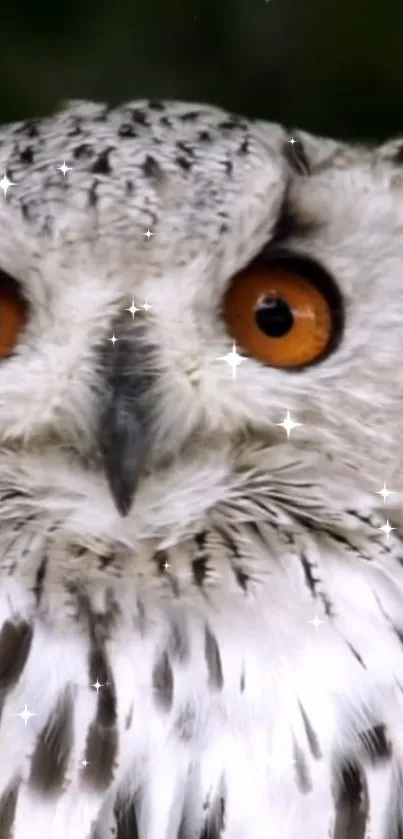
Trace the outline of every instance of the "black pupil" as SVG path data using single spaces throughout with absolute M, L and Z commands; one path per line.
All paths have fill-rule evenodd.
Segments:
M 276 338 L 282 337 L 292 329 L 294 321 L 294 318 L 289 306 L 282 298 L 277 297 L 275 298 L 265 298 L 259 302 L 259 306 L 255 311 L 255 320 L 257 327 L 269 337 Z

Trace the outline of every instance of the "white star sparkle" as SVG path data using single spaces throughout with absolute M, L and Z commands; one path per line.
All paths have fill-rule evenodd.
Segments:
M 380 494 L 383 498 L 384 504 L 386 501 L 386 499 L 389 495 L 394 494 L 394 491 L 391 491 L 387 489 L 385 484 L 384 482 L 383 488 L 381 491 L 377 491 L 376 494 Z
M 288 439 L 290 436 L 291 431 L 295 428 L 302 425 L 302 423 L 295 422 L 291 419 L 289 410 L 287 413 L 286 418 L 280 423 L 275 424 L 277 425 L 284 428 L 286 432 L 287 436 Z
M 236 368 L 246 359 L 239 354 L 238 354 L 235 343 L 233 343 L 231 352 L 226 354 L 225 356 L 219 357 L 215 360 L 225 361 L 232 369 L 232 378 L 235 379 L 236 377 Z
M 63 159 L 63 164 L 59 167 L 57 167 L 58 171 L 61 171 L 64 177 L 67 175 L 65 174 L 73 168 L 71 167 L 66 165 L 66 161 L 64 160 Z
M 318 627 L 324 623 L 324 621 L 319 619 L 317 614 L 316 612 L 315 616 L 316 617 L 308 622 L 314 626 L 316 631 L 318 630 Z
M 80 767 L 85 769 L 89 764 L 85 757 L 84 760 L 81 761 L 79 765 L 80 765 Z
M 166 562 L 163 567 L 166 569 L 164 570 L 168 570 L 169 567 L 170 569 L 170 564 L 167 562 Z
M 114 336 L 114 333 L 111 338 L 107 339 L 113 344 L 114 347 L 116 341 L 120 340 Z
M 147 299 L 144 304 L 143 304 L 141 308 L 148 312 L 149 309 L 153 308 L 153 306 L 149 304 L 148 305 Z
M 97 678 L 96 682 L 90 686 L 93 687 L 96 691 L 98 695 L 98 693 L 99 689 L 103 686 L 100 682 L 99 684 L 98 678 Z
M 25 728 L 27 725 L 27 721 L 32 717 L 37 715 L 33 713 L 32 713 L 27 709 L 27 705 L 25 703 L 24 710 L 18 714 L 14 714 L 14 716 L 18 716 L 22 718 L 24 721 Z
M 148 240 L 153 236 L 154 236 L 154 232 L 153 234 L 148 228 L 147 230 L 144 234 L 144 236 L 146 236 Z
M 292 146 L 297 142 L 299 141 L 295 140 L 293 136 L 291 136 L 291 137 L 288 141 Z
M 131 307 L 126 309 L 125 311 L 127 311 L 131 313 L 132 314 L 132 318 L 134 318 L 135 311 L 136 312 L 141 310 L 139 308 L 135 306 L 134 301 L 135 300 L 132 300 Z
M 6 197 L 7 192 L 10 187 L 16 185 L 15 183 L 10 181 L 6 173 L 0 181 L 0 189 L 2 189 L 5 197 Z
M 391 526 L 390 525 L 388 519 L 385 524 L 381 527 L 378 529 L 385 533 L 387 541 L 389 538 L 389 536 L 392 531 L 397 529 Z

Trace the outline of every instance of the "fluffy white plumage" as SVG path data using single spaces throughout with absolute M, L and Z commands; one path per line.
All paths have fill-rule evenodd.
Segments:
M 0 137 L 0 168 L 16 184 L 0 202 L 0 268 L 17 281 L 29 306 L 29 317 L 12 355 L 0 362 L 0 835 L 4 839 L 367 839 L 401 839 L 403 832 L 403 552 L 402 542 L 403 384 L 400 363 L 403 346 L 403 242 L 402 143 L 396 141 L 370 151 L 294 132 L 295 145 L 281 125 L 248 121 L 205 106 L 137 102 L 114 109 L 76 102 L 53 118 L 5 127 Z M 234 274 L 274 246 L 312 258 L 334 278 L 344 304 L 344 329 L 339 344 L 322 362 L 300 371 L 275 369 L 248 357 L 234 378 L 221 360 L 233 343 L 221 315 L 221 300 Z M 301 424 L 288 439 L 280 425 L 287 411 Z M 132 299 L 153 305 L 149 312 L 128 313 Z M 385 504 L 378 493 L 384 483 L 394 492 Z M 388 518 L 394 528 L 388 539 L 380 528 Z M 18 715 L 26 706 L 33 715 L 26 723 Z M 58 169 L 64 159 L 71 168 L 65 178 Z

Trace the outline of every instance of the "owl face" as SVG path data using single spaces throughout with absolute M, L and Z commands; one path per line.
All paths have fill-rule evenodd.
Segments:
M 296 133 L 293 137 L 279 125 L 244 120 L 213 108 L 186 104 L 137 102 L 114 109 L 76 102 L 53 118 L 5 127 L 0 144 L 0 169 L 12 183 L 0 204 L 0 472 L 12 482 L 27 463 L 53 485 L 52 462 L 72 488 L 83 478 L 82 496 L 93 491 L 111 495 L 121 515 L 129 515 L 139 485 L 158 471 L 177 476 L 179 468 L 198 471 L 207 504 L 212 500 L 208 475 L 237 475 L 248 461 L 248 452 L 262 452 L 261 468 L 275 483 L 277 447 L 285 446 L 287 463 L 309 458 L 313 471 L 346 492 L 346 509 L 351 500 L 349 485 L 372 492 L 386 480 L 402 493 L 403 392 L 400 359 L 403 348 L 403 204 L 398 142 L 370 151 Z M 287 413 L 298 424 L 288 440 L 281 424 Z M 232 349 L 242 358 L 234 371 L 227 362 Z

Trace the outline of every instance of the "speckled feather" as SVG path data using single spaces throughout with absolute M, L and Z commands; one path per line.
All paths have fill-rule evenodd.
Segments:
M 114 109 L 89 103 L 73 103 L 55 117 L 5 127 L 0 136 L 0 169 L 14 184 L 0 201 L 0 267 L 17 280 L 29 305 L 30 317 L 12 356 L 0 364 L 0 839 L 287 839 L 400 839 L 403 831 L 403 517 L 403 383 L 399 363 L 403 347 L 403 199 L 399 140 L 372 151 L 294 131 L 295 145 L 283 126 L 238 118 L 207 105 L 137 102 Z M 340 344 L 319 364 L 298 372 L 275 370 L 249 358 L 239 367 L 235 381 L 221 358 L 232 346 L 219 306 L 232 275 L 260 254 L 277 247 L 313 258 L 333 276 L 342 297 L 346 317 Z M 287 410 L 301 425 L 287 438 L 280 424 Z M 147 299 L 153 308 L 131 315 L 126 309 Z M 394 492 L 385 504 L 377 493 L 385 482 Z M 26 705 L 33 715 L 25 725 L 18 715 Z M 394 529 L 387 539 L 381 528 L 388 517 Z M 65 177 L 58 169 L 64 159 L 70 168 Z

